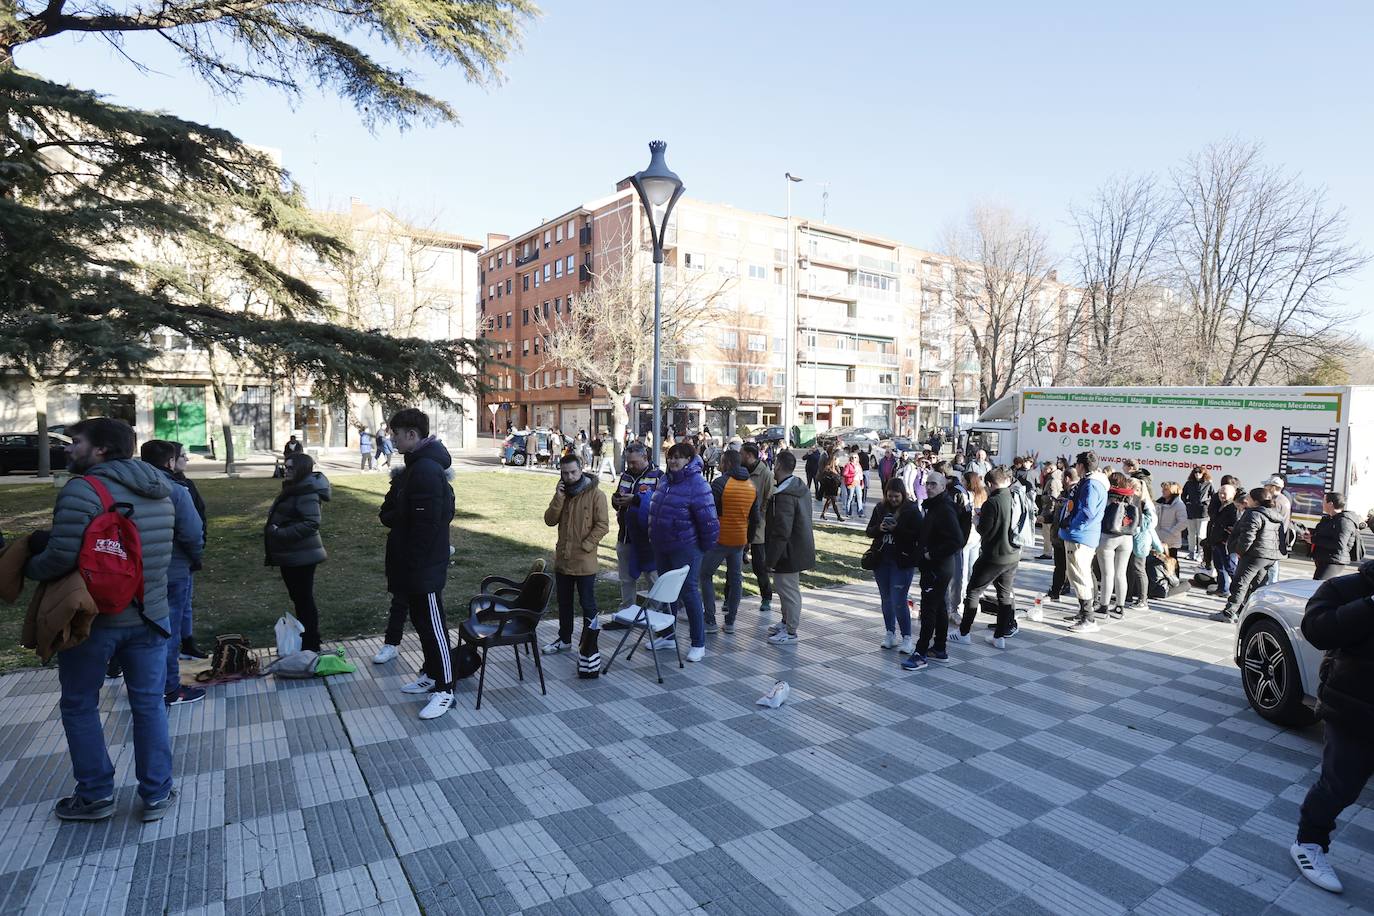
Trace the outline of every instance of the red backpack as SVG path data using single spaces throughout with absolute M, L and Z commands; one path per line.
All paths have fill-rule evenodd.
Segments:
M 103 509 L 86 527 L 77 561 L 77 567 L 100 614 L 119 614 L 137 600 L 141 608 L 144 591 L 144 579 L 140 533 L 131 519 L 132 506 L 115 503 L 108 489 L 98 478 L 86 476 L 84 480 L 89 484 L 101 501 Z M 119 511 L 121 505 L 127 509 L 127 513 Z

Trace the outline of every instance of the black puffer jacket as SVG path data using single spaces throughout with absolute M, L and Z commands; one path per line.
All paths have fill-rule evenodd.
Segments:
M 1358 572 L 1324 581 L 1308 602 L 1301 626 L 1302 633 L 1311 645 L 1326 652 L 1320 667 L 1319 703 L 1318 714 L 1324 719 L 1364 729 L 1374 728 L 1374 559 L 1361 564 Z
M 298 482 L 286 482 L 271 507 L 264 531 L 265 565 L 283 567 L 300 567 L 313 565 L 326 561 L 327 555 L 320 533 L 322 514 L 321 503 L 329 501 L 331 492 L 329 480 L 320 472 L 314 471 Z
M 968 536 L 961 523 L 953 494 L 947 490 L 925 500 L 923 504 L 924 513 L 922 519 L 920 542 L 922 560 L 940 561 L 964 550 Z
M 1229 553 L 1261 559 L 1279 559 L 1281 555 L 1279 544 L 1279 535 L 1283 520 L 1279 510 L 1268 507 L 1255 507 L 1246 510 L 1237 523 L 1227 543 L 1227 549 Z
M 914 501 L 907 499 L 896 512 L 896 527 L 890 532 L 881 531 L 881 524 L 893 513 L 885 500 L 877 503 L 866 529 L 866 534 L 872 538 L 872 547 L 879 552 L 880 561 L 892 561 L 898 568 L 907 569 L 917 566 L 921 523 L 921 509 Z
M 1353 565 L 1355 561 L 1354 546 L 1356 541 L 1360 536 L 1361 520 L 1354 512 L 1344 511 L 1332 516 L 1328 516 L 1320 520 L 1313 529 L 1311 534 L 1313 559 L 1320 564 Z
M 1202 519 L 1208 517 L 1208 507 L 1214 492 L 1211 481 L 1194 478 L 1190 476 L 1183 486 L 1182 495 L 1189 519 Z
M 404 468 L 394 475 L 379 513 L 382 524 L 390 529 L 387 540 L 385 562 L 388 590 L 394 594 L 425 594 L 442 590 L 446 581 L 449 561 L 449 526 L 455 514 L 454 493 L 448 479 L 451 457 L 442 442 L 431 435 L 406 455 Z

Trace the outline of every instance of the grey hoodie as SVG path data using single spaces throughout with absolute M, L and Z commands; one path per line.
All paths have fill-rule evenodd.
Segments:
M 172 550 L 175 513 L 170 499 L 175 483 L 156 467 L 137 459 L 120 459 L 101 463 L 90 469 L 86 475 L 99 478 L 107 487 L 114 501 L 129 504 L 133 510 L 131 518 L 139 532 L 142 553 L 145 614 L 150 621 L 160 621 L 168 615 L 167 592 L 167 573 Z M 25 576 L 40 581 L 55 580 L 75 570 L 85 530 L 92 520 L 103 511 L 99 497 L 84 477 L 74 477 L 61 489 L 55 504 L 51 535 L 44 550 L 30 558 L 25 569 Z M 142 624 L 136 608 L 133 604 L 119 614 L 97 615 L 93 626 L 129 627 Z

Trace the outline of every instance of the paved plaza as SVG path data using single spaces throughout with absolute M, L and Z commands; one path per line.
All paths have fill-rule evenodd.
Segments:
M 736 634 L 711 636 L 706 663 L 670 669 L 659 687 L 646 652 L 595 681 L 574 678 L 575 656 L 549 659 L 547 698 L 533 679 L 518 684 L 510 649 L 492 657 L 482 711 L 473 710 L 474 681 L 463 682 L 457 709 L 434 723 L 415 718 L 422 700 L 398 692 L 419 661 L 419 646 L 408 640 L 400 659 L 381 667 L 367 661 L 376 643 L 349 644 L 358 674 L 313 681 L 255 680 L 213 688 L 206 702 L 171 711 L 180 801 L 166 821 L 145 825 L 136 820 L 129 722 L 122 686 L 106 688 L 107 733 L 118 768 L 117 814 L 96 825 L 58 823 L 50 808 L 72 785 L 52 668 L 0 677 L 0 914 L 258 914 L 448 913 L 977 914 L 997 913 L 1316 914 L 1374 910 L 1374 792 L 1341 819 L 1332 852 L 1347 893 L 1330 896 L 1299 879 L 1288 857 L 1298 806 L 1320 757 L 1320 731 L 1285 732 L 1260 721 L 1245 704 L 1231 656 L 1231 628 L 1204 619 L 1205 598 L 1166 602 L 1084 639 L 1069 634 L 1052 607 L 1042 624 L 1026 624 L 1005 653 L 986 645 L 982 619 L 973 646 L 951 646 L 951 663 L 908 674 L 878 644 L 882 627 L 872 586 L 808 592 L 799 644 L 777 648 L 760 638 L 765 624 L 749 601 Z M 793 686 L 789 704 L 773 712 L 753 703 L 779 677 Z M 1047 581 L 1045 564 L 1026 563 L 1023 594 Z

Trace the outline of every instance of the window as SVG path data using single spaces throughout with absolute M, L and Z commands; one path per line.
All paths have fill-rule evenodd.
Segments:
M 554 262 L 554 274 L 555 278 L 561 278 L 563 275 L 563 262 L 561 259 Z
M 549 247 L 551 242 L 551 230 L 546 230 L 544 234 L 544 238 L 543 243 L 545 248 Z
M 735 330 L 722 330 L 720 334 L 720 347 L 723 349 L 738 349 L 738 332 Z
M 533 275 L 533 288 L 538 289 L 540 285 L 540 274 L 537 270 Z
M 522 355 L 528 356 L 530 352 L 530 343 L 529 339 L 522 340 Z
M 533 351 L 535 355 L 539 354 L 540 352 L 541 337 L 537 336 L 534 339 Z
M 522 291 L 528 291 L 530 288 L 530 274 L 525 274 L 522 278 Z
M 751 369 L 747 371 L 746 377 L 747 383 L 751 386 L 762 386 L 767 384 L 768 374 L 766 370 L 762 369 Z
M 786 385 L 786 376 L 784 372 L 779 372 L 774 375 L 774 387 L 777 389 L 785 389 Z
M 562 314 L 562 297 L 558 297 L 554 299 L 555 307 L 555 314 Z
M 564 224 L 560 224 L 556 227 L 555 238 L 556 243 L 562 243 L 564 236 Z
M 720 367 L 718 377 L 720 385 L 733 386 L 738 384 L 738 369 L 735 367 Z
M 738 276 L 738 261 L 733 259 L 723 259 L 717 266 L 718 273 L 729 276 Z
M 543 304 L 543 314 L 545 321 L 549 320 L 551 316 L 550 305 L 550 301 L 546 300 Z
M 529 308 L 523 309 L 522 322 L 522 326 L 528 326 L 529 322 Z
M 705 256 L 699 253 L 687 252 L 684 255 L 684 265 L 687 270 L 705 270 Z
M 704 381 L 704 370 L 701 366 L 693 365 L 688 365 L 683 367 L 683 379 L 684 384 L 702 384 Z
M 543 278 L 545 282 L 549 281 L 551 277 L 551 265 L 545 264 L 543 268 Z
M 784 337 L 775 337 L 773 339 L 773 352 L 780 354 L 785 353 L 786 341 Z
M 905 387 L 910 388 L 914 386 L 914 376 L 910 374 L 904 375 L 904 383 Z
M 512 291 L 512 280 L 508 278 L 505 282 L 505 290 L 506 294 L 510 294 Z
M 502 297 L 502 289 L 503 289 L 502 285 L 498 284 L 496 290 L 496 295 L 498 299 Z
M 513 326 L 513 312 L 507 312 L 506 315 L 505 327 L 509 328 Z
M 495 257 L 489 257 L 487 266 L 489 270 L 490 270 L 495 268 Z
M 569 220 L 566 225 L 566 233 L 567 237 L 570 241 L 573 239 L 575 232 L 575 220 Z
M 569 276 L 573 275 L 575 264 L 575 255 L 568 255 L 565 260 L 565 267 L 566 271 Z
M 495 297 L 495 289 L 496 289 L 495 285 L 489 285 L 488 290 L 488 297 Z
M 747 347 L 750 352 L 766 352 L 768 340 L 767 335 L 759 334 L 748 334 Z
M 763 265 L 748 264 L 748 277 L 752 279 L 765 280 L 767 275 L 766 269 Z
M 895 373 L 887 372 L 878 374 L 878 384 L 883 385 L 891 385 L 895 384 Z
M 513 354 L 513 341 L 507 341 L 506 346 L 506 351 L 505 355 L 508 360 Z
M 496 267 L 499 268 L 503 266 L 504 260 L 504 253 L 497 256 L 496 263 Z

